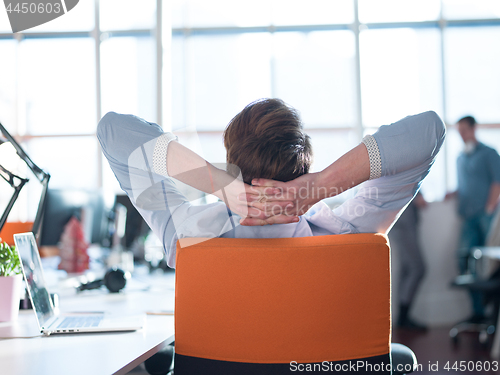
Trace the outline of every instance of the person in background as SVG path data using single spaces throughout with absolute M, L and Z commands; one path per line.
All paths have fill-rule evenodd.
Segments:
M 471 248 L 484 245 L 485 241 L 500 194 L 500 157 L 496 150 L 478 141 L 476 137 L 476 119 L 470 115 L 460 119 L 457 124 L 458 130 L 464 142 L 464 149 L 460 154 L 457 160 L 458 191 L 446 194 L 446 199 L 453 197 L 458 198 L 458 212 L 463 221 L 458 251 L 458 261 L 460 274 L 474 273 L 474 269 L 469 269 L 469 260 Z M 483 295 L 478 292 L 471 292 L 473 315 L 468 321 L 475 323 L 483 320 L 484 316 Z
M 423 325 L 415 321 L 409 317 L 409 313 L 419 286 L 425 274 L 425 265 L 418 235 L 419 210 L 426 207 L 427 203 L 420 191 L 403 212 L 390 231 L 389 236 L 390 242 L 392 247 L 398 249 L 400 271 L 399 276 L 399 285 L 398 292 L 399 312 L 397 326 L 400 328 L 422 331 L 428 329 Z

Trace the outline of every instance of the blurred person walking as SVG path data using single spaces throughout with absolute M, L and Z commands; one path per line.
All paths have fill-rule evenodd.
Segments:
M 458 212 L 463 221 L 459 245 L 457 253 L 460 274 L 474 274 L 475 270 L 468 266 L 472 248 L 484 245 L 497 204 L 500 193 L 500 157 L 496 150 L 478 141 L 476 135 L 476 119 L 470 115 L 460 119 L 457 123 L 458 131 L 464 143 L 464 149 L 460 154 L 457 160 L 458 191 L 446 194 L 446 199 L 456 197 L 458 201 Z M 483 294 L 479 292 L 471 292 L 471 296 L 473 308 L 473 316 L 468 320 L 472 323 L 481 322 L 484 318 Z
M 389 232 L 389 239 L 392 246 L 398 249 L 399 266 L 400 270 L 399 277 L 398 293 L 399 311 L 397 327 L 407 329 L 421 331 L 425 331 L 427 327 L 409 317 L 409 313 L 416 295 L 418 289 L 425 274 L 426 268 L 418 236 L 418 229 L 419 213 L 420 209 L 426 207 L 427 203 L 421 193 L 418 193 L 402 214 Z

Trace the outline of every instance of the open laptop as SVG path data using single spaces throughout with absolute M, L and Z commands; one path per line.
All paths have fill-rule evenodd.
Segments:
M 53 303 L 50 297 L 50 292 L 47 290 L 42 266 L 36 242 L 33 233 L 14 234 L 14 238 L 16 249 L 21 260 L 23 272 L 26 283 L 29 296 L 34 310 L 36 314 L 38 324 L 42 333 L 46 335 L 67 333 L 129 331 L 134 331 L 140 329 L 144 326 L 145 319 L 145 315 L 124 317 L 112 316 L 102 313 L 93 313 L 59 314 L 55 311 Z

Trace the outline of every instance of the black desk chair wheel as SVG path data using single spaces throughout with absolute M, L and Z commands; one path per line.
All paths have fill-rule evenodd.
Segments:
M 174 375 L 173 366 L 174 352 L 174 348 L 173 344 L 171 344 L 162 349 L 144 362 L 145 370 L 151 375 Z

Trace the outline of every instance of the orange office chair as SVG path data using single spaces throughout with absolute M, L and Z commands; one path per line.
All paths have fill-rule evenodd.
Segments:
M 376 374 L 391 373 L 390 249 L 385 236 L 374 234 L 349 234 L 301 238 L 251 239 L 182 239 L 177 244 L 175 304 L 175 375 L 194 374 L 260 374 L 289 374 L 294 371 L 321 371 L 339 371 Z
M 15 246 L 13 235 L 17 233 L 23 233 L 31 231 L 33 227 L 33 222 L 6 222 L 0 233 L 0 238 L 10 246 Z

